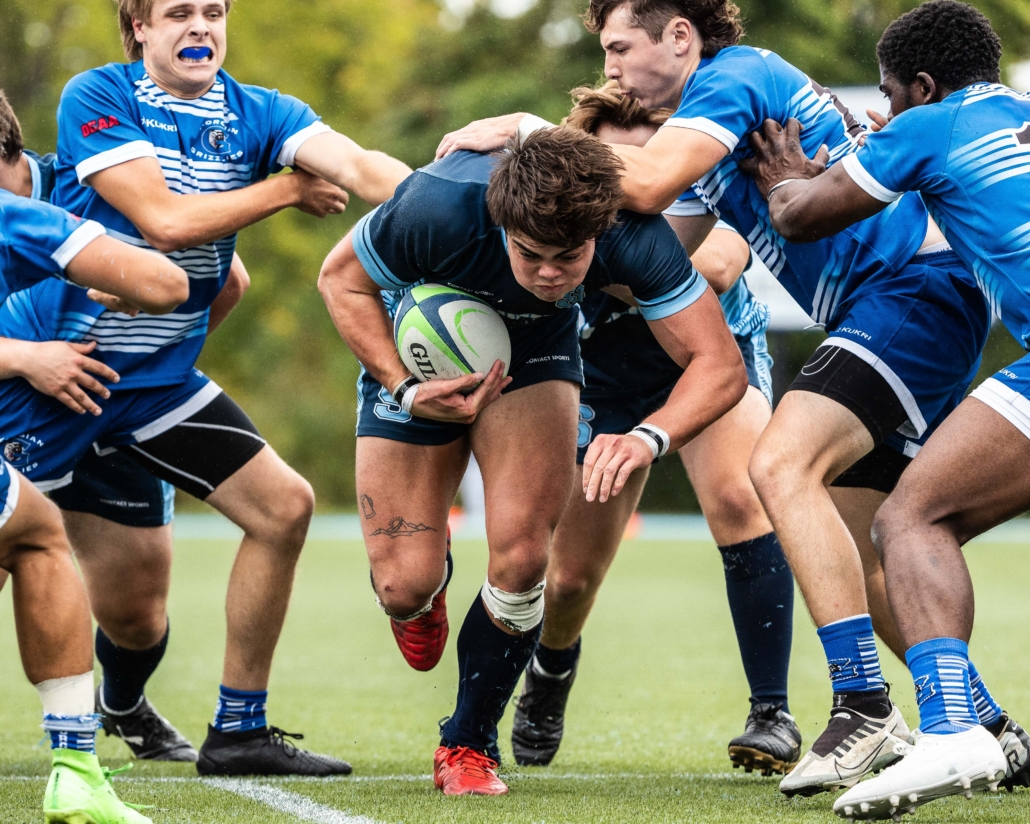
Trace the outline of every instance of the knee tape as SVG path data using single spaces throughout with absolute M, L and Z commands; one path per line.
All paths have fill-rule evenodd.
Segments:
M 491 615 L 498 621 L 513 631 L 525 633 L 534 628 L 542 622 L 544 614 L 544 596 L 545 580 L 541 582 L 528 591 L 520 593 L 510 593 L 494 587 L 487 580 L 482 587 L 481 594 L 483 601 Z

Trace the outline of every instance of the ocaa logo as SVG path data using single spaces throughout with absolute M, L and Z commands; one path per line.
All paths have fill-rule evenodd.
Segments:
M 227 154 L 232 150 L 228 140 L 225 128 L 222 124 L 213 124 L 208 126 L 201 132 L 200 139 L 200 150 L 206 152 L 220 155 Z
M 3 445 L 3 456 L 6 461 L 18 470 L 24 469 L 31 459 L 28 440 L 21 437 L 17 437 L 6 441 Z

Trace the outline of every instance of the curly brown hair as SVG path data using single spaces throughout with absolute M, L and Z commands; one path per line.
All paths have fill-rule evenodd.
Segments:
M 665 108 L 648 109 L 634 99 L 620 93 L 617 81 L 608 81 L 596 87 L 580 86 L 570 92 L 574 105 L 568 116 L 562 121 L 562 125 L 595 135 L 602 126 L 607 125 L 620 129 L 631 130 L 641 126 L 661 127 L 673 113 L 671 109 Z
M 130 61 L 142 60 L 143 52 L 142 44 L 136 41 L 132 21 L 137 19 L 149 24 L 155 0 L 114 0 L 117 4 L 119 25 L 124 53 Z M 224 0 L 226 14 L 230 11 L 234 0 Z
M 20 124 L 4 92 L 0 89 L 0 161 L 10 164 L 18 160 L 24 148 L 23 138 Z
M 584 18 L 587 29 L 596 35 L 603 29 L 611 14 L 624 5 L 629 5 L 631 23 L 634 27 L 643 29 L 654 43 L 659 43 L 668 21 L 677 17 L 684 17 L 690 20 L 700 33 L 704 44 L 702 55 L 713 56 L 725 47 L 736 45 L 744 34 L 739 7 L 729 0 L 591 0 Z
M 622 163 L 604 143 L 583 132 L 561 127 L 535 131 L 524 139 L 517 137 L 510 139 L 500 154 L 489 181 L 486 197 L 490 218 L 508 232 L 521 234 L 538 243 L 565 248 L 574 248 L 600 235 L 614 224 L 622 195 L 620 177 Z

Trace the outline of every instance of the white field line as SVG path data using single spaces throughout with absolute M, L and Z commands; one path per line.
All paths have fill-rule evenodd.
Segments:
M 216 782 L 233 780 L 239 784 L 259 787 L 280 784 L 311 783 L 317 784 L 387 782 L 419 782 L 432 780 L 432 774 L 394 774 L 386 775 L 329 777 L 325 778 L 288 776 L 253 779 L 232 779 L 166 776 L 145 777 L 141 776 L 120 776 L 115 779 L 114 784 L 123 782 L 160 783 L 189 783 L 200 782 L 220 787 Z M 507 772 L 502 769 L 500 774 L 506 779 L 515 781 L 528 780 L 561 780 L 576 781 L 641 780 L 667 779 L 687 781 L 736 779 L 759 780 L 758 774 L 748 775 L 742 771 L 713 773 L 633 773 L 625 772 L 603 773 L 591 773 Z M 46 776 L 0 776 L 0 781 L 46 781 Z
M 278 787 L 242 779 L 220 778 L 210 778 L 202 780 L 205 785 L 217 788 L 263 804 L 279 812 L 291 815 L 302 821 L 317 824 L 379 824 L 375 820 L 365 816 L 355 815 L 318 803 L 303 795 L 287 791 Z

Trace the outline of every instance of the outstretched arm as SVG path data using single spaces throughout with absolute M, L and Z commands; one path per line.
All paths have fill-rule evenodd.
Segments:
M 749 141 L 755 155 L 739 165 L 745 172 L 753 176 L 761 192 L 768 198 L 771 221 L 777 232 L 790 242 L 799 243 L 810 242 L 830 236 L 881 211 L 888 203 L 874 198 L 856 184 L 840 161 L 826 171 L 828 153 L 824 145 L 812 160 L 806 156 L 801 147 L 799 122 L 791 118 L 784 127 L 772 120 L 765 121 L 762 130 L 751 134 Z
M 359 362 L 390 392 L 411 375 L 401 360 L 394 341 L 392 325 L 381 297 L 380 286 L 369 277 L 357 256 L 349 233 L 331 252 L 324 263 L 318 281 L 318 287 L 337 329 Z M 412 411 L 413 415 L 438 420 L 465 423 L 472 423 L 481 409 L 498 397 L 501 391 L 512 379 L 503 377 L 503 366 L 498 360 L 486 376 L 475 374 L 451 380 L 433 380 L 419 384 Z M 461 394 L 474 389 L 469 395 Z
M 189 282 L 186 272 L 159 253 L 135 247 L 104 234 L 90 242 L 65 266 L 65 274 L 70 281 L 90 289 L 90 296 L 110 308 L 120 311 L 143 311 L 149 314 L 167 314 L 187 300 L 189 293 Z
M 643 421 L 661 428 L 670 436 L 669 452 L 679 449 L 738 403 L 746 391 L 747 378 L 739 350 L 728 328 L 719 301 L 709 288 L 699 299 L 685 309 L 661 320 L 649 321 L 649 325 L 664 350 L 685 369 L 665 405 Z M 588 500 L 606 501 L 610 495 L 618 495 L 634 470 L 649 465 L 653 460 L 653 453 L 641 439 L 630 435 L 600 435 L 593 441 L 583 462 L 584 491 Z
M 411 170 L 406 164 L 381 152 L 366 150 L 349 138 L 334 131 L 330 131 L 311 137 L 298 148 L 295 160 L 297 166 L 344 189 L 352 192 L 373 206 L 379 205 L 392 197 L 398 184 L 410 174 Z

